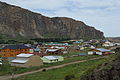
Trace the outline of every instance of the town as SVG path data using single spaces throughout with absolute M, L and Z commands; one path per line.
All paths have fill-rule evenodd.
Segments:
M 27 68 L 36 66 L 40 66 L 46 64 L 46 63 L 49 64 L 59 62 L 57 63 L 64 61 L 68 58 L 75 58 L 83 56 L 100 55 L 108 55 L 113 54 L 116 52 L 114 51 L 119 45 L 120 47 L 120 43 L 116 43 L 112 41 L 104 40 L 96 40 L 84 41 L 81 39 L 79 40 L 71 40 L 60 42 L 52 42 L 46 43 L 36 42 L 35 41 L 33 45 L 29 44 L 0 44 L 1 45 L 0 52 L 0 65 L 2 65 L 4 64 L 4 60 L 8 61 L 8 64 L 12 65 L 10 66 L 23 67 L 27 67 Z

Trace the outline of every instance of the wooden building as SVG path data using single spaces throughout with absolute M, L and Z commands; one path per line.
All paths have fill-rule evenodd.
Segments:
M 43 61 L 39 58 L 41 57 L 36 55 L 30 54 L 20 54 L 16 56 L 16 59 L 15 59 L 10 62 L 11 66 L 22 67 L 28 67 L 39 66 L 43 65 Z
M 19 54 L 22 53 L 29 53 L 29 47 L 28 47 L 24 45 L 6 45 L 5 47 L 1 49 L 2 58 L 3 57 L 14 57 Z

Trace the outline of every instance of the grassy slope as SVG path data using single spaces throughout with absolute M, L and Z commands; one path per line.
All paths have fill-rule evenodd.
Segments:
M 39 69 L 45 67 L 53 66 L 62 64 L 76 61 L 90 59 L 91 58 L 100 57 L 96 55 L 92 55 L 94 56 L 81 56 L 77 57 L 65 58 L 66 59 L 62 62 L 60 62 L 49 64 L 45 64 L 42 66 L 37 67 L 25 68 L 20 68 L 8 66 L 5 68 L 8 70 L 4 70 L 0 71 L 0 75 L 12 74 L 10 73 L 14 72 L 15 74 L 20 73 L 31 71 Z M 0 66 L 0 68 L 1 68 L 1 67 Z
M 72 65 L 69 65 L 62 68 L 57 69 L 49 70 L 45 72 L 41 72 L 37 73 L 24 76 L 20 78 L 17 78 L 17 80 L 64 80 L 64 78 L 67 74 L 68 75 L 74 74 L 76 78 L 75 80 L 79 80 L 79 77 L 86 73 L 87 72 L 92 70 L 98 66 L 98 65 L 102 64 L 102 63 L 107 61 L 111 59 L 111 57 L 110 55 L 108 59 L 102 59 L 90 61 L 85 62 Z

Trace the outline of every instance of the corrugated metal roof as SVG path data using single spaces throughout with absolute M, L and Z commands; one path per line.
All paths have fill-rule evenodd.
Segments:
M 102 48 L 98 48 L 95 50 L 98 50 L 102 52 L 105 52 L 110 51 L 110 50 Z
M 35 54 L 26 54 L 22 53 L 22 54 L 17 55 L 17 57 L 29 57 Z
M 47 50 L 45 51 L 54 52 L 60 49 L 46 49 Z
M 58 59 L 60 56 L 53 56 Z
M 10 62 L 14 63 L 24 63 L 28 61 L 28 59 L 15 59 Z
M 58 59 L 53 56 L 44 56 L 44 58 L 46 58 L 50 60 L 53 60 Z
M 7 45 L 3 48 L 1 49 L 25 49 L 30 48 L 24 45 Z

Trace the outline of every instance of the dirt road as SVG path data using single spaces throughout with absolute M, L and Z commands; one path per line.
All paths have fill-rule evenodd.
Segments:
M 26 75 L 31 74 L 42 71 L 44 69 L 48 70 L 53 69 L 59 68 L 69 65 L 73 64 L 80 63 L 92 60 L 95 60 L 107 57 L 108 56 L 103 56 L 105 57 L 91 58 L 93 59 L 83 60 L 77 61 L 63 64 L 61 65 L 53 66 L 45 68 L 44 68 L 37 70 L 29 72 L 22 73 L 20 74 L 15 74 L 14 76 L 7 75 L 9 76 L 0 76 L 0 80 L 9 80 L 13 77 L 15 78 Z

